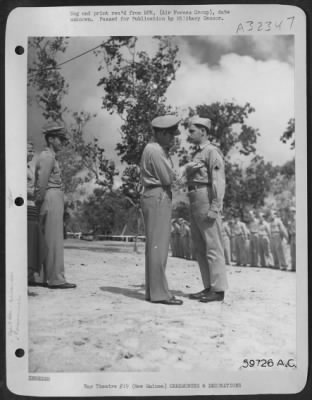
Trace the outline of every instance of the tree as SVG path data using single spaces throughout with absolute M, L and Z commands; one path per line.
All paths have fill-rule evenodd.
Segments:
M 138 228 L 141 215 L 139 198 L 140 190 L 139 177 L 140 171 L 139 164 L 143 150 L 150 138 L 152 133 L 150 122 L 157 115 L 170 112 L 172 107 L 167 106 L 165 94 L 171 83 L 175 78 L 175 74 L 180 64 L 176 57 L 178 48 L 172 44 L 170 38 L 164 37 L 154 37 L 155 42 L 159 45 L 154 55 L 150 56 L 144 51 L 137 51 L 137 37 L 119 37 L 115 36 L 103 43 L 102 48 L 96 52 L 97 56 L 103 56 L 98 70 L 105 70 L 105 74 L 100 80 L 97 86 L 102 86 L 105 91 L 102 99 L 104 108 L 111 113 L 117 113 L 120 117 L 122 122 L 121 129 L 121 141 L 116 148 L 118 154 L 127 165 L 122 176 L 122 184 L 121 189 L 128 200 L 136 210 L 138 218 Z
M 80 225 L 86 230 L 98 234 L 120 234 L 127 221 L 129 216 L 130 206 L 123 195 L 119 190 L 108 192 L 104 187 L 94 188 L 93 194 L 89 196 L 86 200 L 79 204 L 75 213 L 75 217 L 79 222 Z
M 97 137 L 90 142 L 86 142 L 84 138 L 84 127 L 97 115 L 84 111 L 78 112 L 69 110 L 64 104 L 64 97 L 68 94 L 69 86 L 66 82 L 60 71 L 59 62 L 60 56 L 65 52 L 68 45 L 68 38 L 64 37 L 49 38 L 41 37 L 34 37 L 29 40 L 30 56 L 31 61 L 28 70 L 28 78 L 29 94 L 28 99 L 30 103 L 34 98 L 42 112 L 44 118 L 56 121 L 62 121 L 68 125 L 68 130 L 69 142 L 59 156 L 59 160 L 62 168 L 65 192 L 69 201 L 72 201 L 72 195 L 76 192 L 78 187 L 84 183 L 93 180 L 96 184 L 100 185 L 108 190 L 112 189 L 114 177 L 117 173 L 114 163 L 110 160 L 106 158 L 104 148 L 99 146 Z
M 229 158 L 232 152 L 238 152 L 245 156 L 256 153 L 255 145 L 260 134 L 258 130 L 248 126 L 245 122 L 249 115 L 256 110 L 248 102 L 243 106 L 229 102 L 223 103 L 219 102 L 215 102 L 209 105 L 204 104 L 196 106 L 195 109 L 189 108 L 189 118 L 196 114 L 203 118 L 209 118 L 211 121 L 211 127 L 208 138 L 212 143 L 217 145 L 225 158 Z M 179 152 L 180 165 L 184 164 L 189 160 L 188 153 L 190 156 L 196 147 L 190 145 L 190 149 L 181 148 Z M 187 128 L 188 120 L 185 120 L 183 125 Z
M 44 118 L 55 120 L 63 120 L 63 116 L 67 109 L 63 104 L 63 98 L 68 92 L 69 87 L 61 73 L 58 67 L 58 59 L 61 54 L 65 52 L 68 45 L 68 37 L 57 37 L 49 39 L 42 37 L 33 37 L 29 39 L 29 57 L 31 61 L 28 70 L 28 85 L 29 93 L 28 100 L 30 104 L 34 98 L 39 107 L 42 111 Z M 31 92 L 33 88 L 34 93 Z
M 292 140 L 290 146 L 291 150 L 295 148 L 295 120 L 296 119 L 292 118 L 290 120 L 289 118 L 288 124 L 286 129 L 280 138 L 280 139 L 283 143 L 287 143 L 290 140 Z

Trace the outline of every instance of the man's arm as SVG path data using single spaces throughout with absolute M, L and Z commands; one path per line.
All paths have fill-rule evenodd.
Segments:
M 48 155 L 42 160 L 40 160 L 38 168 L 38 179 L 37 183 L 39 191 L 39 199 L 38 197 L 39 202 L 43 202 L 46 192 L 50 175 L 54 165 L 54 159 L 52 155 Z
M 211 180 L 212 190 L 212 198 L 210 210 L 215 213 L 221 212 L 225 190 L 224 164 L 222 157 L 216 149 L 212 149 L 209 154 L 208 167 L 208 175 Z

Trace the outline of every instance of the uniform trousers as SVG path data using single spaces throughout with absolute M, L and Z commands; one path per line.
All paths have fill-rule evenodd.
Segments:
M 27 233 L 28 255 L 28 282 L 35 282 L 35 273 L 39 274 L 46 255 L 46 247 L 44 238 L 39 223 L 39 213 L 37 207 L 32 205 L 27 205 Z
M 274 266 L 277 268 L 285 269 L 287 268 L 287 264 L 283 245 L 282 240 L 280 233 L 272 233 L 271 242 L 272 251 L 274 263 Z
M 290 242 L 290 246 L 291 262 L 291 270 L 296 271 L 296 234 L 291 234 Z
M 183 253 L 184 258 L 187 259 L 191 259 L 191 247 L 190 238 L 190 234 L 189 232 L 184 235 L 182 235 Z
M 175 233 L 171 233 L 170 240 L 171 255 L 172 257 L 176 257 L 177 251 L 176 246 L 177 244 L 176 235 Z
M 249 246 L 249 262 L 251 267 L 258 267 L 259 265 L 259 239 L 258 234 L 251 233 L 250 237 Z
M 231 256 L 231 260 L 232 262 L 236 261 L 235 246 L 235 236 L 231 236 L 230 240 Z
M 47 255 L 44 263 L 43 276 L 43 280 L 49 284 L 47 285 L 59 285 L 65 283 L 64 268 L 64 256 L 63 233 L 64 194 L 62 190 L 54 188 L 50 188 L 46 192 L 45 198 L 40 210 L 40 222 L 44 235 L 47 248 Z
M 230 239 L 227 235 L 223 235 L 224 249 L 224 253 L 226 265 L 230 265 L 231 261 L 231 250 Z
M 270 242 L 269 237 L 265 235 L 261 235 L 260 237 L 259 235 L 259 250 L 260 266 L 263 267 L 268 267 L 273 266 L 273 262 L 272 255 L 270 247 Z
M 165 273 L 168 254 L 171 229 L 171 217 L 172 209 L 171 192 L 161 187 L 155 187 L 144 192 L 141 198 L 141 204 L 143 213 L 146 239 L 145 254 L 145 282 L 146 300 L 157 301 L 169 300 L 172 296 L 168 288 L 168 284 Z
M 236 236 L 235 237 L 235 247 L 236 261 L 237 265 L 244 265 L 248 263 L 247 257 L 246 246 L 246 240 L 243 235 L 238 235 Z
M 199 265 L 204 288 L 210 288 L 214 291 L 225 291 L 228 286 L 226 271 L 222 233 L 222 220 L 219 214 L 215 220 L 208 219 L 207 217 L 210 206 L 209 198 L 211 198 L 211 187 L 206 188 L 200 188 L 194 191 L 189 192 L 191 225 L 191 231 L 195 255 Z

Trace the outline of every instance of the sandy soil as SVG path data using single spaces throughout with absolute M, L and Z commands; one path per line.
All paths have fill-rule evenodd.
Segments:
M 101 242 L 85 242 L 77 240 L 66 240 L 65 245 L 66 278 L 70 282 L 74 282 L 79 286 L 74 290 L 51 290 L 39 287 L 29 289 L 29 367 L 31 372 L 56 372 L 137 371 L 193 370 L 201 368 L 239 370 L 245 358 L 270 358 L 274 360 L 295 358 L 296 346 L 295 297 L 296 273 L 277 270 L 228 266 L 229 289 L 223 302 L 203 304 L 187 298 L 188 294 L 202 289 L 197 262 L 169 257 L 167 274 L 170 288 L 175 296 L 183 298 L 184 306 L 168 306 L 144 301 L 144 245 L 140 244 L 140 254 L 133 253 L 131 245 L 122 247 L 118 244 Z

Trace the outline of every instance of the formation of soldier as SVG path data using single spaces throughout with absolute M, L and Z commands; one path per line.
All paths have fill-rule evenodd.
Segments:
M 286 227 L 279 216 L 278 212 L 272 210 L 265 214 L 261 212 L 256 213 L 252 211 L 249 214 L 249 220 L 246 224 L 236 216 L 224 222 L 224 234 L 230 244 L 230 259 L 227 264 L 235 264 L 239 266 L 264 267 L 295 271 L 296 269 L 296 263 L 295 234 L 296 230 L 295 223 L 295 208 L 292 206 L 291 211 L 292 215 Z M 287 261 L 288 245 L 290 245 L 290 262 Z
M 222 231 L 225 261 L 227 265 L 276 268 L 276 269 L 296 271 L 296 240 L 295 207 L 290 207 L 291 217 L 286 226 L 279 217 L 277 211 L 271 211 L 266 214 L 259 212 L 250 211 L 249 216 L 249 222 L 243 222 L 236 216 L 227 220 L 223 216 Z M 195 260 L 195 255 L 193 251 L 193 247 L 190 223 L 182 218 L 171 220 L 171 239 L 170 243 L 172 256 L 191 260 Z

